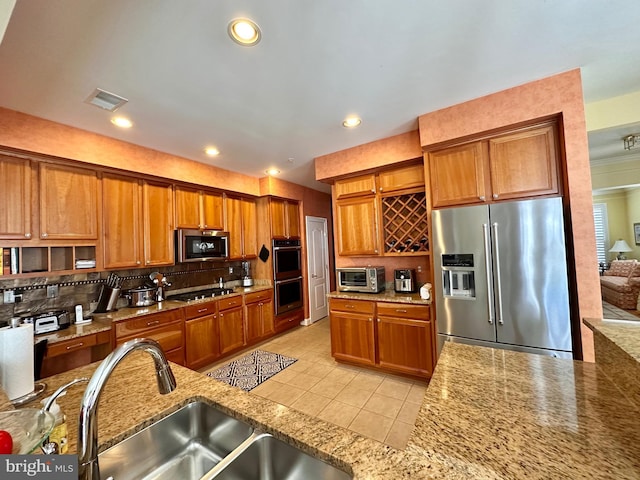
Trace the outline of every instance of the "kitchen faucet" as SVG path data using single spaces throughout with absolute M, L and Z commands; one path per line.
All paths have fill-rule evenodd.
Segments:
M 176 388 L 176 380 L 159 343 L 154 340 L 146 338 L 136 338 L 121 345 L 103 360 L 91 378 L 83 396 L 82 400 L 78 425 L 78 461 L 79 467 L 78 480 L 100 480 L 98 460 L 98 440 L 97 409 L 100 396 L 108 379 L 115 368 L 128 354 L 136 350 L 142 350 L 148 352 L 153 357 L 156 373 L 158 387 L 160 394 L 168 394 Z

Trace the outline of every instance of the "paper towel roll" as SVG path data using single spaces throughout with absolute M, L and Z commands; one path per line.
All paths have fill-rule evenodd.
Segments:
M 22 324 L 16 328 L 5 327 L 0 329 L 0 385 L 11 401 L 29 393 L 34 390 L 34 333 L 32 324 Z

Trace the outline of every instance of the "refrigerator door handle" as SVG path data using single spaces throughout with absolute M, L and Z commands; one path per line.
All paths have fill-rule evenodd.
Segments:
M 493 231 L 492 239 L 493 243 L 493 266 L 494 276 L 496 280 L 496 296 L 497 316 L 497 320 L 500 325 L 504 324 L 502 308 L 502 299 L 501 278 L 499 268 L 499 252 L 498 229 L 498 223 L 494 222 L 492 225 Z
M 482 226 L 483 230 L 483 234 L 485 255 L 485 264 L 487 280 L 487 298 L 489 318 L 488 320 L 489 324 L 493 324 L 494 317 L 495 315 L 494 311 L 493 296 L 493 287 L 491 270 L 491 258 L 489 234 L 489 230 L 488 226 L 485 222 Z

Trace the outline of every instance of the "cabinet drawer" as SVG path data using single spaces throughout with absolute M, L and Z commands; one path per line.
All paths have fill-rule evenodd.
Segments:
M 332 298 L 330 301 L 330 310 L 349 312 L 356 313 L 373 314 L 375 307 L 375 302 L 370 301 L 356 300 L 343 299 Z
M 91 347 L 97 344 L 97 333 L 83 336 L 50 344 L 47 347 L 46 357 L 52 357 L 56 356 Z
M 425 305 L 419 305 L 402 303 L 382 302 L 378 302 L 377 307 L 377 312 L 378 316 L 386 316 L 415 319 L 424 320 L 429 320 L 430 317 L 429 306 Z
M 256 302 L 270 300 L 272 297 L 272 290 L 265 290 L 263 291 L 245 294 L 245 304 L 256 303 Z
M 236 307 L 242 306 L 242 298 L 239 294 L 233 297 L 220 299 L 218 302 L 219 306 L 219 310 L 224 310 Z
M 182 309 L 176 309 L 169 311 L 155 314 L 145 315 L 142 317 L 128 320 L 121 322 L 115 324 L 115 329 L 116 339 L 126 336 L 137 335 L 148 330 L 177 321 L 182 320 Z
M 176 323 L 147 331 L 144 335 L 145 338 L 150 338 L 157 341 L 165 352 L 178 348 L 182 348 L 184 342 L 183 325 Z M 134 338 L 138 338 L 140 335 L 134 335 L 132 336 L 117 338 L 116 345 L 119 345 Z
M 217 311 L 218 302 L 214 301 L 210 301 L 184 307 L 185 315 L 185 319 L 188 320 L 216 313 Z

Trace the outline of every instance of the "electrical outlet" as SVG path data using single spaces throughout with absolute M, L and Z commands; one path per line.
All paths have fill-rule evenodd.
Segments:
M 233 274 L 233 267 L 231 266 L 229 266 L 229 274 Z
M 4 291 L 3 300 L 5 304 L 7 304 L 11 303 L 15 303 L 15 292 L 12 290 L 6 290 Z
M 58 285 L 48 285 L 47 288 L 47 298 L 54 298 L 58 297 L 58 294 L 59 290 Z

